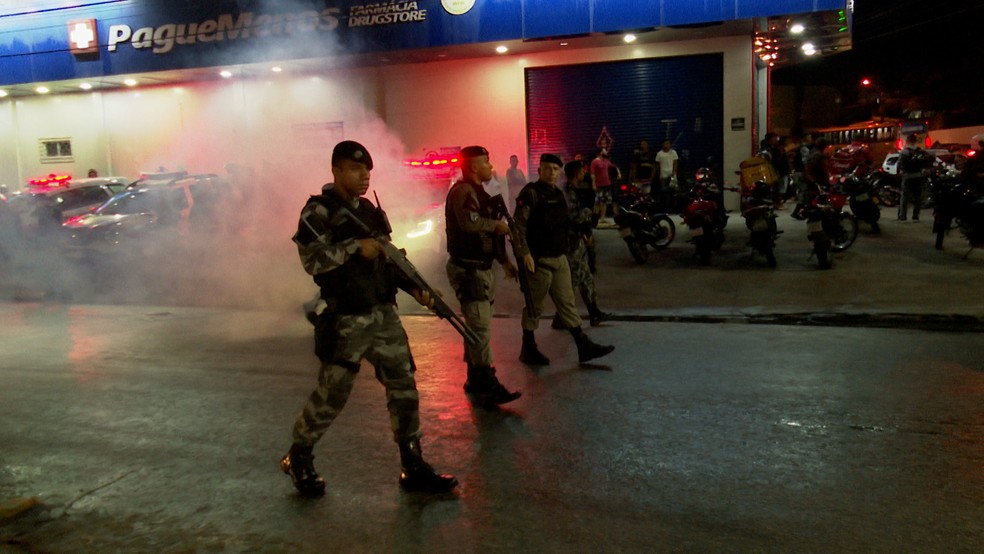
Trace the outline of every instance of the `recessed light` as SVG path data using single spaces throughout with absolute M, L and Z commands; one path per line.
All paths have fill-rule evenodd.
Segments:
M 793 34 L 799 34 L 803 33 L 805 29 L 804 25 L 798 23 L 793 25 L 790 28 L 790 32 Z
M 271 69 L 272 72 L 278 73 L 283 71 L 283 68 L 279 66 L 273 66 Z
M 560 46 L 567 46 L 570 44 L 567 42 L 562 42 L 561 41 Z
M 127 86 L 131 87 L 136 86 L 137 82 L 134 78 L 129 78 L 124 80 L 124 84 Z
M 50 92 L 50 88 L 43 86 L 39 86 L 35 89 L 38 93 L 42 94 L 46 94 Z
M 495 48 L 496 52 L 500 54 L 504 54 L 508 52 L 510 50 L 504 45 L 500 45 Z
M 219 72 L 220 76 L 224 78 L 228 78 L 232 77 L 232 72 L 228 70 L 223 70 Z
M 0 98 L 6 97 L 8 95 L 7 91 L 3 90 L 0 90 Z
M 79 85 L 80 88 L 84 90 L 88 90 L 92 89 L 92 84 L 87 82 L 84 82 Z
M 633 42 L 637 39 L 636 35 L 632 34 L 626 34 L 623 38 L 624 42 L 628 43 L 632 43 Z

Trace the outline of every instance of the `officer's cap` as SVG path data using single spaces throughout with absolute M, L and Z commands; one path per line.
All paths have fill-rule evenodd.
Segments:
M 486 148 L 481 146 L 476 145 L 472 146 L 468 146 L 460 150 L 459 156 L 462 160 L 484 156 L 490 155 Z
M 338 143 L 333 149 L 331 161 L 332 166 L 338 166 L 341 160 L 346 159 L 356 162 L 365 164 L 369 170 L 373 170 L 373 164 L 372 159 L 368 151 L 362 144 L 350 140 L 346 140 Z
M 540 158 L 540 164 L 549 163 L 555 164 L 563 168 L 563 162 L 561 158 L 555 154 L 549 153 L 543 153 Z

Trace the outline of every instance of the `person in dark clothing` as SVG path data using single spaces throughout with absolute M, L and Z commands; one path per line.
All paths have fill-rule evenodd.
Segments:
M 534 336 L 546 297 L 549 293 L 565 328 L 569 330 L 577 346 L 579 362 L 585 362 L 609 354 L 615 346 L 595 344 L 581 329 L 581 321 L 575 310 L 571 273 L 566 254 L 569 247 L 569 225 L 568 206 L 563 192 L 555 185 L 564 162 L 554 154 L 543 154 L 540 159 L 539 180 L 524 187 L 516 200 L 514 239 L 517 252 L 523 258 L 516 263 L 522 263 L 529 275 L 529 282 L 534 304 L 532 313 L 524 309 L 522 320 L 523 337 L 520 360 L 529 365 L 536 366 L 549 365 L 549 359 L 538 350 Z
M 478 344 L 464 343 L 464 352 L 467 365 L 467 379 L 464 385 L 465 392 L 480 406 L 489 407 L 510 402 L 520 397 L 521 393 L 508 391 L 497 379 L 490 345 L 492 313 L 497 279 L 492 263 L 498 261 L 509 279 L 516 279 L 516 268 L 509 259 L 504 248 L 504 236 L 510 233 L 508 226 L 497 213 L 482 183 L 492 177 L 492 167 L 487 149 L 480 146 L 470 146 L 461 150 L 459 155 L 462 177 L 450 189 L 445 206 L 447 243 L 450 256 L 446 266 L 448 279 L 458 298 L 465 321 L 480 339 Z

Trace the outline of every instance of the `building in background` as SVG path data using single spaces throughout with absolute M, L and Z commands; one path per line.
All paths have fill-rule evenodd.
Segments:
M 770 67 L 850 49 L 850 13 L 845 0 L 746 0 L 709 4 L 680 0 L 530 1 L 437 0 L 387 3 L 233 1 L 177 4 L 158 0 L 77 3 L 47 0 L 25 7 L 0 3 L 0 181 L 15 189 L 33 176 L 54 173 L 80 174 L 90 167 L 107 174 L 135 176 L 164 168 L 217 173 L 228 167 L 245 167 L 286 180 L 323 181 L 328 175 L 326 151 L 340 138 L 356 138 L 380 155 L 376 175 L 399 182 L 403 159 L 474 143 L 488 146 L 495 166 L 505 170 L 510 154 L 517 154 L 532 179 L 539 154 L 550 150 L 568 158 L 607 147 L 616 163 L 627 168 L 633 146 L 645 139 L 654 145 L 669 137 L 681 154 L 681 174 L 711 162 L 727 178 L 754 149 L 768 121 Z

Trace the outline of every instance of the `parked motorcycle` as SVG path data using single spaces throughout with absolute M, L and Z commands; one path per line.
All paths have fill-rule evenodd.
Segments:
M 874 189 L 868 177 L 856 171 L 840 177 L 840 187 L 848 199 L 849 205 L 853 214 L 858 221 L 867 223 L 875 234 L 880 233 L 880 227 L 878 223 L 881 214 L 878 204 L 879 200 L 874 194 Z
M 658 210 L 650 195 L 640 192 L 638 187 L 623 185 L 620 190 L 623 198 L 631 198 L 626 207 L 619 206 L 614 218 L 620 234 L 627 246 L 634 260 L 638 263 L 645 263 L 649 255 L 649 249 L 658 250 L 664 250 L 671 244 L 675 237 L 675 225 L 668 215 Z
M 724 231 L 728 218 L 721 204 L 721 187 L 716 183 L 711 171 L 707 168 L 700 168 L 696 174 L 696 181 L 689 195 L 689 201 L 683 211 L 683 221 L 687 226 L 690 232 L 690 240 L 695 246 L 697 256 L 702 264 L 709 264 L 712 251 L 720 249 L 724 242 Z
M 957 228 L 968 241 L 971 249 L 984 246 L 984 200 L 959 181 L 954 171 L 933 175 L 930 180 L 930 201 L 933 207 L 934 215 L 933 231 L 935 235 L 935 249 L 942 250 L 945 235 L 953 228 Z
M 813 253 L 817 258 L 818 264 L 821 269 L 828 269 L 832 267 L 831 252 L 842 252 L 852 245 L 857 236 L 857 221 L 852 214 L 843 212 L 843 207 L 846 202 L 846 197 L 842 194 L 832 191 L 824 191 L 815 195 L 804 208 L 804 216 L 807 222 L 808 239 L 814 244 Z
M 768 267 L 777 267 L 777 261 L 774 253 L 775 241 L 779 236 L 774 208 L 773 194 L 770 186 L 762 179 L 743 189 L 743 195 L 741 209 L 746 225 L 750 232 L 749 243 L 752 248 L 765 256 Z
M 899 204 L 901 196 L 901 187 L 899 177 L 887 173 L 881 170 L 877 170 L 869 175 L 867 180 L 871 183 L 871 193 L 875 195 L 878 199 L 880 204 L 887 207 L 894 207 Z

